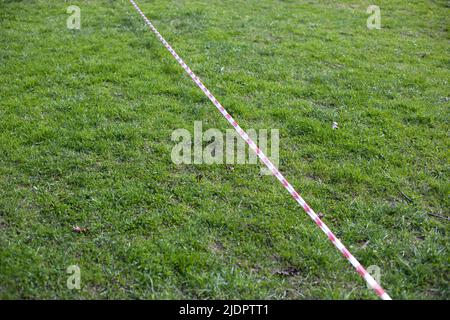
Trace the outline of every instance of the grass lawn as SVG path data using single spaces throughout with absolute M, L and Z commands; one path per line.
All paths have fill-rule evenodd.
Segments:
M 213 127 L 223 131 L 231 127 L 148 29 L 128 1 L 88 1 L 0 0 L 0 299 L 144 298 L 149 299 L 197 298 L 204 299 L 373 299 L 377 298 L 273 176 L 260 176 L 258 165 L 175 165 L 171 160 L 172 130 L 183 128 L 193 132 L 194 121 L 203 121 L 203 131 Z M 363 265 L 381 267 L 381 283 L 394 299 L 449 299 L 449 130 L 450 82 L 449 36 L 450 10 L 447 0 L 403 1 L 198 0 L 141 0 L 137 3 L 177 52 L 200 77 L 244 129 L 280 129 L 280 169 L 304 197 Z M 381 7 L 382 30 L 368 30 L 366 8 L 373 3 Z M 68 290 L 66 267 L 77 264 L 81 270 L 81 290 Z M 68 5 L 78 5 L 81 10 L 81 30 L 67 30 Z M 90 229 L 87 233 L 72 232 L 75 225 Z M 334 120 L 340 125 L 335 131 L 331 127 Z

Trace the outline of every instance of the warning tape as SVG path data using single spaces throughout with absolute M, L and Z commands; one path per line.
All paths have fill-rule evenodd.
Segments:
M 299 194 L 268 158 L 253 141 L 249 136 L 238 124 L 194 73 L 179 56 L 157 30 L 133 0 L 129 0 L 136 10 L 141 15 L 145 22 L 162 43 L 193 80 L 220 112 L 235 129 L 242 138 L 257 155 L 266 166 L 304 210 L 309 216 L 326 235 L 333 244 L 341 253 L 353 266 L 356 270 L 365 280 L 371 288 L 375 291 L 378 296 L 384 300 L 391 300 L 390 297 L 376 281 L 365 269 L 334 234 Z

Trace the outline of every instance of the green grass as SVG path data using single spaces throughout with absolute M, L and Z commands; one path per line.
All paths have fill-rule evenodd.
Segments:
M 148 29 L 128 1 L 0 1 L 0 299 L 117 298 L 373 299 L 377 298 L 273 177 L 259 175 L 259 166 L 250 165 L 183 165 L 171 163 L 171 131 L 182 127 L 192 132 L 194 121 L 203 121 L 203 129 L 230 127 Z M 280 169 L 316 211 L 325 212 L 324 220 L 365 266 L 378 265 L 382 272 L 381 282 L 394 299 L 449 299 L 449 221 L 434 215 L 449 217 L 449 43 L 450 10 L 447 1 L 375 1 L 382 9 L 382 30 L 368 30 L 366 8 L 374 1 L 214 0 L 142 1 L 137 2 L 164 36 L 244 128 L 280 129 Z M 81 31 L 66 29 L 66 7 L 72 4 L 81 7 Z M 81 267 L 81 291 L 66 289 L 66 267 L 76 264 Z M 86 235 L 72 232 L 73 225 L 90 228 Z M 281 277 L 277 271 L 293 268 L 299 272 Z M 332 121 L 339 122 L 339 130 L 331 130 Z

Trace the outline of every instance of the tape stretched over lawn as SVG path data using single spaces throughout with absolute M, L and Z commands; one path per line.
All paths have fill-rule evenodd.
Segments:
M 327 236 L 332 243 L 353 266 L 380 298 L 384 300 L 391 300 L 390 297 L 376 281 L 365 269 L 334 234 L 299 194 L 262 151 L 252 140 L 249 136 L 237 123 L 233 118 L 206 87 L 201 81 L 172 48 L 153 25 L 133 0 L 129 0 L 134 7 L 144 20 L 151 30 L 188 74 L 196 84 L 216 107 L 219 111 L 234 128 L 242 138 L 257 155 L 260 159 L 291 195 L 294 199 L 304 210 L 308 215 Z

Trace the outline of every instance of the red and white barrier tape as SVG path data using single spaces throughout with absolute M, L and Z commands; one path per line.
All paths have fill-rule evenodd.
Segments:
M 238 133 L 279 181 L 310 217 L 327 236 L 332 243 L 353 266 L 356 270 L 376 293 L 380 297 L 384 300 L 391 300 L 391 298 L 342 243 L 333 233 L 313 210 L 295 190 L 287 180 L 272 163 L 269 159 L 250 138 L 246 132 L 241 128 L 233 118 L 218 101 L 214 96 L 204 85 L 200 80 L 179 56 L 161 35 L 133 0 L 130 0 L 131 3 L 142 17 L 153 32 L 193 80 L 220 112 L 235 129 Z

